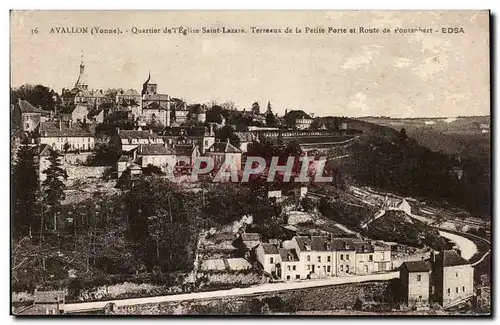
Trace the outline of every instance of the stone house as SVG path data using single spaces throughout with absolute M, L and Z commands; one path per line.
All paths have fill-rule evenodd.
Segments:
M 429 307 L 429 306 L 431 271 L 431 265 L 425 261 L 411 261 L 403 263 L 400 269 L 400 277 L 403 301 L 412 309 L 424 309 Z
M 33 305 L 29 306 L 14 313 L 17 315 L 59 315 L 63 313 L 65 300 L 65 293 L 62 291 L 35 291 L 34 296 L 34 300 Z
M 433 282 L 433 293 L 436 301 L 440 303 L 444 307 L 448 307 L 464 301 L 473 297 L 474 293 L 474 269 L 469 262 L 461 257 L 455 250 L 446 250 L 432 256 L 433 262 L 432 264 L 433 270 L 432 278 Z

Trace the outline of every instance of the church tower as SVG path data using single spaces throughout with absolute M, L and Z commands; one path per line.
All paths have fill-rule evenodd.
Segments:
M 88 88 L 88 86 L 85 81 L 85 67 L 83 59 L 83 53 L 82 51 L 81 57 L 81 61 L 79 75 L 74 87 L 80 90 L 87 90 Z
M 152 95 L 157 94 L 157 84 L 151 82 L 151 74 L 149 71 L 148 79 L 144 82 L 142 92 L 142 96 L 147 95 Z

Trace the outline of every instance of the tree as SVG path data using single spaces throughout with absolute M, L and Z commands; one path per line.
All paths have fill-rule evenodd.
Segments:
M 26 100 L 31 104 L 36 107 L 40 106 L 43 110 L 53 110 L 56 106 L 60 99 L 58 94 L 53 90 L 49 88 L 42 85 L 32 85 L 26 84 L 19 87 L 10 89 L 10 96 L 11 104 L 16 104 L 19 99 Z
M 65 142 L 64 146 L 63 144 L 63 149 L 66 154 L 70 149 L 71 147 L 69 143 L 67 142 Z
M 226 142 L 229 138 L 230 143 L 237 148 L 241 147 L 240 146 L 240 139 L 235 133 L 231 126 L 227 125 L 223 127 L 217 132 L 217 137 L 219 138 L 221 142 Z
M 272 110 L 271 103 L 269 102 L 268 101 L 266 114 L 265 119 L 266 117 L 266 125 L 269 127 L 275 127 L 277 124 L 277 120 Z
M 23 145 L 18 150 L 16 163 L 13 168 L 12 175 L 12 221 L 14 238 L 18 238 L 24 236 L 29 235 L 36 226 L 40 209 L 38 197 L 39 193 L 38 176 L 38 172 L 34 163 L 35 156 L 32 150 L 27 145 Z
M 63 181 L 68 178 L 66 170 L 62 168 L 62 164 L 60 160 L 61 156 L 58 151 L 51 148 L 49 158 L 49 166 L 43 173 L 46 175 L 46 179 L 42 182 L 42 187 L 44 195 L 43 200 L 44 205 L 47 216 L 53 216 L 53 227 L 57 232 L 57 215 L 59 212 L 61 207 L 61 203 L 65 198 L 65 192 L 66 186 Z M 45 225 L 42 217 L 40 233 L 40 238 L 43 239 L 43 228 Z
M 260 106 L 258 102 L 254 102 L 251 109 L 253 114 L 256 115 L 260 115 Z

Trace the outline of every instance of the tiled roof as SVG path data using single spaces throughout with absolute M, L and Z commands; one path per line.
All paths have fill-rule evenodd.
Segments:
M 155 138 L 159 137 L 154 133 L 148 130 L 120 130 L 118 134 L 121 139 L 140 139 Z
M 260 235 L 257 233 L 242 233 L 241 236 L 242 240 L 245 241 L 260 241 Z
M 440 253 L 440 254 L 436 255 L 436 261 L 437 265 L 441 265 L 444 267 L 449 267 L 454 266 L 465 265 L 470 264 L 467 260 L 462 257 L 454 250 L 446 250 L 446 251 Z
M 119 105 L 122 106 L 139 106 L 139 104 L 133 99 L 129 99 L 121 98 L 119 102 Z
M 137 154 L 140 155 L 173 155 L 174 153 L 173 151 L 162 144 L 140 144 L 137 150 Z
M 295 236 L 296 240 L 301 251 L 331 251 L 332 247 L 331 242 L 327 236 Z
M 19 100 L 18 103 L 18 105 L 22 113 L 42 113 L 42 110 L 39 108 L 35 107 L 27 101 L 25 100 Z
M 186 145 L 180 145 L 178 144 L 174 146 L 174 148 L 176 155 L 190 156 L 195 148 L 195 146 L 190 144 Z
M 34 294 L 34 302 L 37 303 L 52 303 L 61 302 L 64 300 L 65 294 L 63 291 L 36 291 Z
M 77 122 L 73 122 L 71 128 L 69 127 L 67 123 L 61 122 L 61 129 L 59 129 L 59 121 L 54 122 L 50 121 L 51 122 L 40 122 L 40 133 L 41 137 L 91 137 L 94 135 L 90 131 L 81 125 Z
M 298 255 L 295 249 L 285 249 L 281 248 L 279 249 L 278 250 L 280 255 L 283 262 L 290 261 L 299 261 Z
M 90 118 L 92 118 L 97 116 L 104 110 L 102 109 L 96 109 L 98 110 L 93 110 L 90 112 L 89 112 L 87 116 Z
M 134 89 L 129 89 L 122 91 L 117 95 L 121 96 L 119 95 L 128 96 L 140 96 L 139 92 L 138 92 Z
M 155 100 L 160 101 L 165 101 L 169 100 L 169 96 L 166 94 L 145 94 L 143 98 L 143 100 L 148 101 L 148 100 L 151 101 Z
M 363 242 L 355 242 L 353 243 L 357 253 L 373 253 L 374 251 L 374 247 L 371 245 L 367 243 Z
M 264 251 L 264 254 L 279 254 L 278 247 L 276 245 L 268 243 L 263 243 L 261 244 Z
M 143 107 L 143 110 L 149 110 L 147 109 L 156 110 L 166 110 L 166 108 L 162 107 L 159 103 L 155 101 L 156 102 L 152 102 Z
M 407 269 L 409 273 L 410 272 L 428 272 L 432 269 L 428 262 L 421 260 L 419 261 L 412 261 L 404 262 L 401 267 L 403 268 L 403 267 Z
M 241 150 L 232 145 L 231 145 L 229 141 L 225 142 L 217 142 L 212 145 L 208 150 L 209 152 L 222 153 L 241 153 Z
M 311 119 L 313 118 L 302 110 L 292 110 L 287 113 L 286 118 L 297 119 Z

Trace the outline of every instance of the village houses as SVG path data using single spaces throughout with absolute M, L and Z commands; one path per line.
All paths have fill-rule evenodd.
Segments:
M 351 274 L 362 275 L 388 271 L 386 267 L 390 266 L 390 247 L 380 244 L 375 251 L 376 244 L 350 238 L 333 238 L 329 236 L 295 236 L 289 241 L 283 242 L 283 247 L 268 243 L 261 243 L 256 249 L 257 259 L 263 267 L 264 271 L 270 274 L 274 274 L 283 280 L 293 280 L 342 276 Z
M 42 122 L 40 123 L 39 132 L 39 137 L 38 139 L 40 144 L 47 144 L 51 145 L 53 149 L 63 152 L 70 151 L 91 151 L 94 147 L 94 135 L 89 124 L 74 123 L 70 120 L 66 122 L 59 120 L 58 121 Z

